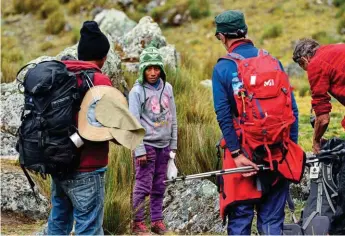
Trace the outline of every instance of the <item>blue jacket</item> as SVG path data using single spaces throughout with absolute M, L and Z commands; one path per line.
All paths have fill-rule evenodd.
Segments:
M 221 60 L 215 65 L 212 78 L 214 106 L 217 117 L 218 122 L 228 147 L 230 151 L 234 151 L 240 148 L 238 138 L 234 128 L 233 121 L 233 112 L 236 108 L 236 103 L 234 98 L 233 93 L 232 83 L 233 73 L 237 72 L 237 68 L 235 62 L 228 60 Z M 245 58 L 255 57 L 258 53 L 258 50 L 251 42 L 245 41 L 234 47 L 233 52 L 241 55 Z M 291 128 L 291 132 L 290 136 L 291 140 L 297 143 L 298 139 L 298 110 L 296 102 L 292 92 L 292 106 L 294 115 L 296 119 L 294 123 Z M 283 69 L 282 65 L 280 64 L 282 69 Z

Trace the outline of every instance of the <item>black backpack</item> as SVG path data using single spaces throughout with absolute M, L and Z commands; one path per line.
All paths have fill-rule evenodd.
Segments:
M 79 73 L 82 80 L 82 85 L 78 87 L 77 74 L 68 71 L 65 64 L 60 61 L 43 61 L 28 70 L 23 81 L 19 81 L 24 88 L 24 95 L 25 99 L 23 112 L 21 118 L 22 122 L 18 130 L 18 141 L 16 146 L 19 153 L 19 158 L 20 164 L 32 187 L 35 185 L 26 171 L 26 169 L 39 173 L 45 178 L 47 173 L 53 176 L 61 177 L 75 170 L 79 164 L 79 156 L 78 151 L 74 144 L 69 137 L 77 131 L 76 122 L 76 115 L 80 108 L 81 101 L 87 90 L 93 83 L 93 77 L 94 71 L 82 71 Z M 25 67 L 18 72 L 17 76 Z
M 323 145 L 321 152 L 314 158 L 315 162 L 310 164 L 310 170 L 315 172 L 315 177 L 310 179 L 310 192 L 301 216 L 301 220 L 299 225 L 284 225 L 284 234 L 291 234 L 296 235 L 300 234 L 317 235 L 325 235 L 329 233 L 344 234 L 345 232 L 345 204 L 344 200 L 345 194 L 344 190 L 345 180 L 345 141 L 337 138 L 333 138 Z

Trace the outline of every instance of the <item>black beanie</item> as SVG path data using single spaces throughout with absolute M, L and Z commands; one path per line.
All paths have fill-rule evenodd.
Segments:
M 94 21 L 84 21 L 83 26 L 80 31 L 80 35 L 81 35 L 78 46 L 78 59 L 80 60 L 87 61 L 98 60 L 104 58 L 107 54 L 109 50 L 110 46 L 109 42 L 107 38 L 100 30 L 97 23 Z

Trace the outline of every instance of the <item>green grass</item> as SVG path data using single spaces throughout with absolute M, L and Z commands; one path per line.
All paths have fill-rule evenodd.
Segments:
M 169 43 L 175 44 L 177 51 L 181 53 L 181 65 L 177 71 L 168 71 L 167 81 L 173 85 L 178 114 L 178 142 L 177 165 L 181 174 L 187 174 L 198 173 L 215 169 L 217 159 L 215 145 L 221 135 L 214 111 L 211 90 L 201 86 L 200 81 L 211 78 L 213 67 L 219 57 L 225 54 L 224 48 L 214 36 L 215 29 L 213 21 L 216 14 L 226 9 L 238 9 L 244 11 L 249 30 L 249 36 L 258 47 L 265 49 L 282 61 L 285 66 L 291 63 L 294 41 L 303 37 L 317 37 L 321 41 L 344 41 L 344 36 L 337 33 L 337 20 L 334 20 L 336 13 L 336 9 L 327 6 L 308 3 L 302 0 L 288 1 L 281 0 L 271 1 L 258 0 L 238 1 L 222 1 L 218 4 L 210 0 L 210 16 L 173 28 L 163 28 L 163 32 Z M 44 32 L 45 21 L 33 16 L 29 20 L 15 24 L 2 24 L 2 82 L 9 82 L 14 80 L 17 70 L 25 63 L 41 55 L 48 55 L 53 56 L 66 47 L 77 41 L 79 29 L 83 21 L 89 19 L 89 14 L 78 14 L 85 0 L 67 2 L 68 11 L 64 11 L 66 21 L 70 23 L 73 30 L 69 32 L 62 32 L 57 35 L 48 36 L 52 39 L 45 44 L 47 36 Z M 131 217 L 130 198 L 133 176 L 132 160 L 131 153 L 123 148 L 115 145 L 111 145 L 109 164 L 106 180 L 106 193 L 104 227 L 107 232 L 113 234 L 129 233 L 129 225 Z M 299 142 L 306 151 L 311 151 L 312 139 L 312 129 L 309 123 L 310 97 L 308 82 L 306 78 L 295 79 L 291 78 L 291 82 L 294 87 L 300 113 L 299 134 Z M 331 123 L 324 137 L 338 136 L 345 138 L 344 132 L 340 125 L 340 121 L 345 113 L 345 108 L 336 101 L 332 100 Z M 267 25 L 280 25 L 282 32 L 261 41 Z M 138 75 L 125 72 L 124 76 L 131 87 Z M 39 181 L 45 194 L 49 195 L 49 181 Z M 92 2 L 92 6 L 108 4 L 101 0 Z M 16 36 L 4 35 L 4 31 L 14 31 Z M 30 34 L 21 34 L 23 26 Z

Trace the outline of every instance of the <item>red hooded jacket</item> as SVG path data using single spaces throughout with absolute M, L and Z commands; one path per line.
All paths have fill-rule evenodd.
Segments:
M 322 46 L 316 51 L 316 53 L 310 62 L 307 69 L 308 75 L 308 79 L 311 87 L 312 97 L 312 106 L 316 114 L 316 115 L 320 115 L 330 113 L 332 106 L 330 102 L 331 98 L 329 93 L 343 105 L 345 106 L 345 44 L 330 44 L 332 45 Z M 345 129 L 345 124 L 344 119 L 342 123 Z
M 80 164 L 78 171 L 83 172 L 90 172 L 100 168 L 105 167 L 108 163 L 109 142 L 96 142 L 86 141 L 84 145 L 81 147 Z M 69 60 L 67 61 L 63 61 L 66 65 L 69 71 L 74 72 L 78 72 L 82 70 L 94 69 L 95 71 L 93 82 L 95 86 L 99 85 L 103 85 L 112 86 L 110 79 L 106 75 L 102 74 L 101 69 L 96 65 L 92 63 L 83 61 L 75 61 Z M 78 79 L 78 85 L 81 85 L 82 82 L 81 79 Z

